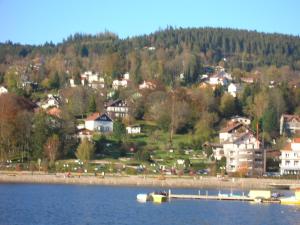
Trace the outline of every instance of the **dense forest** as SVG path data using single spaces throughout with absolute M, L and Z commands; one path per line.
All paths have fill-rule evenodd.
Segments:
M 96 35 L 76 34 L 72 35 L 59 44 L 48 43 L 38 46 L 22 45 L 9 42 L 0 44 L 0 73 L 3 75 L 9 65 L 19 62 L 24 62 L 37 59 L 40 63 L 49 63 L 52 68 L 45 68 L 43 72 L 45 77 L 54 71 L 61 73 L 69 71 L 73 77 L 79 72 L 89 68 L 115 77 L 127 71 L 134 75 L 135 83 L 140 83 L 143 78 L 154 79 L 160 79 L 168 85 L 177 74 L 184 73 L 187 85 L 196 82 L 199 74 L 203 73 L 203 66 L 222 63 L 229 69 L 237 68 L 250 72 L 253 68 L 272 65 L 279 67 L 286 65 L 295 71 L 300 69 L 300 37 L 277 34 L 269 34 L 243 30 L 207 28 L 174 29 L 170 27 L 164 30 L 160 30 L 151 34 L 124 39 L 120 39 L 117 35 L 107 32 Z

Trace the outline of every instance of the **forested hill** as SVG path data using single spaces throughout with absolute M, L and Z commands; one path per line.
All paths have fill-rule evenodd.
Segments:
M 164 30 L 160 30 L 151 34 L 124 39 L 120 39 L 117 35 L 107 32 L 96 35 L 75 34 L 69 37 L 61 43 L 55 45 L 51 43 L 47 43 L 41 46 L 35 46 L 15 44 L 8 42 L 0 45 L 0 64 L 5 65 L 11 65 L 17 60 L 31 60 L 37 57 L 43 57 L 44 60 L 54 57 L 70 61 L 67 69 L 76 71 L 91 68 L 107 74 L 118 74 L 125 71 L 129 71 L 139 77 L 150 78 L 156 76 L 165 76 L 163 80 L 170 80 L 171 74 L 186 73 L 188 81 L 192 82 L 201 71 L 203 65 L 210 64 L 216 64 L 222 61 L 226 63 L 227 68 L 240 68 L 249 71 L 255 67 L 267 65 L 273 65 L 277 66 L 288 65 L 293 69 L 300 70 L 300 38 L 295 36 L 276 34 L 269 34 L 252 31 L 231 29 L 211 28 L 184 28 L 175 29 L 170 27 Z M 53 68 L 58 71 L 62 68 Z

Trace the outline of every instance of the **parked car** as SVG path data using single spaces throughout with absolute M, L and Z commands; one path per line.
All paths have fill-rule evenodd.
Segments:
M 198 175 L 207 175 L 208 174 L 208 170 L 206 169 L 203 169 L 199 170 L 195 173 Z

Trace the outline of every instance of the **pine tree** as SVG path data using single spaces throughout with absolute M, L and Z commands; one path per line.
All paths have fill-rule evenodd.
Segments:
M 94 96 L 93 94 L 90 98 L 89 104 L 88 107 L 88 112 L 92 113 L 96 112 L 97 108 L 96 110 L 96 101 Z

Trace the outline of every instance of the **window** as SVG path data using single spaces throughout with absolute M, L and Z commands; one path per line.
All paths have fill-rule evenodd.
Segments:
M 299 161 L 294 161 L 294 166 L 298 166 L 299 165 Z
M 287 153 L 285 155 L 287 159 L 289 156 L 289 154 Z
M 290 165 L 290 161 L 288 160 L 286 160 L 285 165 L 288 166 Z

